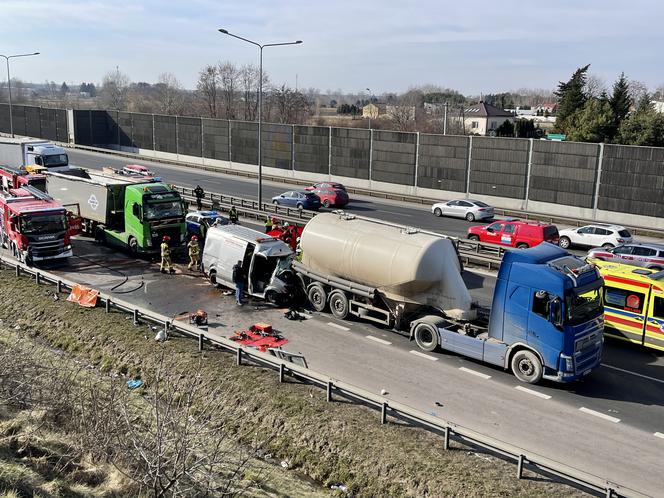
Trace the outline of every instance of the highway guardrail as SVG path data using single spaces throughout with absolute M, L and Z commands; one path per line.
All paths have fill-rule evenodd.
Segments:
M 282 383 L 286 375 L 326 390 L 326 401 L 332 402 L 335 395 L 363 404 L 380 412 L 380 424 L 388 424 L 388 416 L 405 421 L 441 436 L 444 450 L 450 449 L 450 439 L 464 444 L 483 448 L 507 460 L 514 462 L 517 466 L 516 477 L 521 480 L 525 469 L 548 478 L 554 476 L 566 482 L 609 498 L 647 498 L 645 494 L 614 482 L 606 478 L 600 477 L 465 427 L 454 422 L 431 415 L 409 406 L 302 366 L 239 344 L 229 339 L 187 323 L 181 323 L 170 317 L 116 298 L 104 292 L 99 292 L 98 299 L 109 313 L 113 308 L 132 315 L 135 325 L 142 321 L 162 326 L 169 333 L 175 332 L 198 341 L 199 352 L 208 344 L 235 355 L 237 366 L 249 362 L 278 371 L 279 379 Z M 17 277 L 24 275 L 34 279 L 37 284 L 54 284 L 58 293 L 70 291 L 78 283 L 34 267 L 29 267 L 8 257 L 0 256 L 0 270 L 9 269 L 14 271 Z
M 228 168 L 165 158 L 150 157 L 145 155 L 115 150 L 106 148 L 86 146 L 77 144 L 59 143 L 61 146 L 139 160 L 181 166 L 248 178 L 257 178 L 257 173 L 237 170 Z M 540 221 L 554 224 L 558 223 L 573 226 L 581 226 L 589 224 L 600 223 L 596 220 L 561 216 L 529 211 L 495 208 L 495 213 L 500 216 L 513 217 L 525 220 Z M 395 193 L 352 187 L 346 187 L 349 193 L 364 196 L 423 205 L 431 205 L 438 202 L 445 202 L 441 199 Z M 634 225 L 626 226 L 634 235 L 649 236 L 659 238 L 664 238 L 664 230 Z M 290 177 L 262 174 L 263 180 L 278 183 L 301 185 L 311 185 L 312 182 Z M 466 193 L 459 193 L 460 197 Z

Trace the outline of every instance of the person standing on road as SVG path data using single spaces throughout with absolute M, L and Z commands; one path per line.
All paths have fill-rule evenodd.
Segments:
M 266 234 L 273 230 L 273 225 L 272 220 L 270 216 L 267 216 L 264 224 L 265 226 L 265 232 Z
M 172 265 L 170 252 L 170 248 L 168 244 L 171 238 L 167 235 L 162 238 L 161 249 L 161 262 L 160 271 L 163 273 L 174 273 L 174 269 Z
M 196 197 L 197 208 L 200 212 L 202 209 L 202 198 L 204 197 L 205 193 L 203 189 L 200 185 L 197 185 L 193 192 L 194 193 Z
M 238 260 L 238 262 L 233 266 L 232 273 L 232 279 L 236 287 L 236 301 L 237 305 L 242 305 L 242 297 L 244 285 L 244 280 L 245 276 L 244 273 L 244 269 L 242 265 L 242 261 Z
M 233 205 L 230 210 L 229 213 L 229 219 L 232 224 L 237 224 L 238 222 L 238 215 L 236 207 Z
M 200 270 L 200 248 L 198 242 L 198 237 L 194 234 L 187 246 L 190 260 L 188 267 L 189 270 L 191 270 L 193 266 L 196 270 Z

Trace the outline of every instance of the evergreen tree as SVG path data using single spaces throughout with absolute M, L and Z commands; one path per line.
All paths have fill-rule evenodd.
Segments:
M 631 114 L 622 122 L 617 134 L 616 141 L 621 144 L 630 145 L 651 146 L 664 147 L 664 115 L 656 112 L 651 103 L 649 95 L 645 95 L 640 99 L 635 112 Z
M 615 119 L 609 101 L 606 99 L 597 98 L 588 100 L 581 110 L 573 115 L 569 118 L 566 132 L 568 140 L 584 142 L 605 142 L 612 136 Z
M 589 64 L 576 70 L 568 82 L 559 82 L 558 89 L 555 93 L 559 101 L 557 111 L 556 129 L 563 133 L 568 133 L 568 129 L 571 118 L 577 112 L 581 111 L 587 101 L 587 97 L 584 91 L 587 77 L 587 72 L 590 66 Z
M 613 91 L 609 101 L 614 117 L 614 125 L 611 136 L 612 139 L 617 133 L 622 123 L 628 116 L 632 102 L 629 92 L 629 83 L 623 72 L 613 86 Z
M 496 130 L 496 136 L 503 137 L 514 137 L 515 127 L 513 123 L 509 120 L 505 120 Z
M 63 82 L 60 89 L 60 94 L 63 96 L 67 95 L 68 91 L 69 93 L 69 88 L 67 84 L 64 82 Z

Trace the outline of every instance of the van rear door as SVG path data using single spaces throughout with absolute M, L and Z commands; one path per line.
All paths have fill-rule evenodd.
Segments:
M 653 283 L 646 317 L 646 325 L 643 343 L 646 346 L 661 350 L 664 350 L 664 289 Z

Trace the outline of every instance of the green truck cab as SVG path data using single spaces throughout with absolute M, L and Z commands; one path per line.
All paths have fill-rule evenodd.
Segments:
M 185 216 L 186 212 L 185 204 L 179 193 L 164 183 L 150 181 L 144 178 L 136 178 L 77 168 L 73 168 L 67 171 L 47 173 L 47 187 L 49 194 L 82 218 L 82 226 L 83 232 L 95 237 L 98 241 L 113 246 L 128 249 L 134 254 L 159 252 L 162 239 L 166 234 L 170 237 L 169 246 L 178 247 L 184 244 L 186 232 Z

